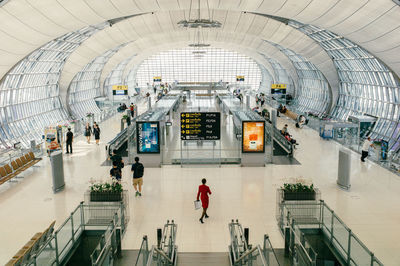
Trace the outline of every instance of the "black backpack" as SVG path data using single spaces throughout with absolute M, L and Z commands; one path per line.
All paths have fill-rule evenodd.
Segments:
M 142 163 L 138 163 L 138 164 L 135 171 L 136 171 L 136 175 L 139 177 L 143 177 L 144 173 L 144 167 Z

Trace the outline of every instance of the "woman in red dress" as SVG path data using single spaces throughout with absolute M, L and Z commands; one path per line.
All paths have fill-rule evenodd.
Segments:
M 209 199 L 208 194 L 211 194 L 210 188 L 206 185 L 206 179 L 203 178 L 202 181 L 202 185 L 200 185 L 198 190 L 197 197 L 197 202 L 199 199 L 200 193 L 201 195 L 201 199 L 203 210 L 201 218 L 199 219 L 201 223 L 205 223 L 203 221 L 203 217 L 208 218 L 210 217 L 207 214 L 207 210 L 209 202 Z

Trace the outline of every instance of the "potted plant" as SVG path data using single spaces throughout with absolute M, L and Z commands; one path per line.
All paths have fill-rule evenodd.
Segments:
M 315 200 L 316 198 L 316 192 L 313 184 L 309 185 L 307 185 L 300 183 L 285 183 L 281 188 L 283 192 L 283 199 L 284 201 L 293 200 Z
M 114 202 L 123 200 L 122 199 L 122 193 L 123 189 L 121 184 L 117 182 L 112 182 L 110 183 L 107 182 L 103 183 L 95 183 L 91 185 L 90 190 L 90 200 L 94 202 L 101 202 L 110 201 Z

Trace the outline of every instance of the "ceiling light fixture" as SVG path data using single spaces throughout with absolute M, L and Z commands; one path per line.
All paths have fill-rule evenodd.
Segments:
M 206 28 L 219 28 L 223 25 L 219 22 L 211 19 L 210 12 L 210 10 L 208 0 L 206 0 L 207 2 L 208 16 L 210 17 L 207 19 L 203 19 L 201 18 L 200 9 L 201 9 L 200 0 L 198 0 L 198 18 L 196 19 L 191 19 L 192 8 L 192 4 L 193 0 L 191 0 L 190 4 L 189 13 L 189 19 L 187 20 L 182 20 L 177 23 L 179 26 L 189 28 L 197 28 L 201 27 Z
M 204 35 L 202 31 L 202 27 L 198 27 L 200 28 L 197 28 L 197 33 L 195 33 L 194 38 L 194 42 L 191 44 L 189 44 L 189 47 L 198 48 L 208 47 L 211 45 L 206 43 L 205 44 Z

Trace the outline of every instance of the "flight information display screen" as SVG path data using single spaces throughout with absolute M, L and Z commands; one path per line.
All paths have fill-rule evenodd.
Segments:
M 181 119 L 181 140 L 220 140 L 220 112 L 182 112 L 180 117 Z
M 160 153 L 160 149 L 159 126 L 159 122 L 142 122 L 138 121 L 137 123 L 136 121 L 137 127 L 137 152 L 138 154 L 149 153 Z

